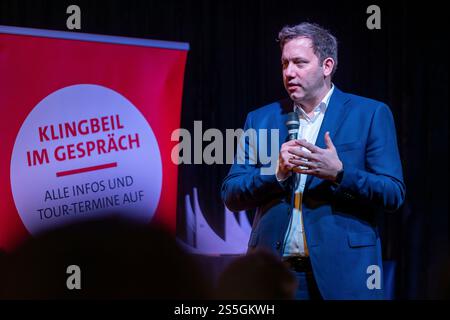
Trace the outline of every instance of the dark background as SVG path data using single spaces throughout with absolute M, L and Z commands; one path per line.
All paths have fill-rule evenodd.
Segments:
M 242 128 L 247 113 L 251 110 L 286 96 L 281 80 L 280 49 L 275 40 L 278 32 L 284 25 L 307 21 L 319 23 L 334 33 L 339 42 L 339 67 L 333 81 L 341 90 L 383 101 L 390 106 L 395 118 L 408 196 L 403 208 L 396 213 L 385 217 L 381 224 L 384 259 L 397 261 L 397 298 L 439 298 L 440 276 L 448 264 L 448 85 L 448 52 L 445 45 L 448 37 L 445 33 L 446 12 L 444 5 L 427 1 L 279 1 L 265 0 L 103 1 L 48 1 L 0 0 L 0 24 L 5 25 L 62 30 L 66 30 L 66 8 L 73 3 L 81 6 L 82 32 L 186 42 L 190 44 L 185 79 L 181 127 L 192 130 L 194 120 L 203 120 L 203 131 L 209 128 Z M 179 172 L 177 233 L 182 239 L 185 235 L 184 196 L 192 193 L 192 188 L 198 188 L 201 208 L 209 223 L 219 235 L 223 236 L 224 207 L 220 199 L 221 181 L 229 169 L 229 165 L 182 165 Z M 381 8 L 381 30 L 370 30 L 366 28 L 367 6 L 375 4 Z

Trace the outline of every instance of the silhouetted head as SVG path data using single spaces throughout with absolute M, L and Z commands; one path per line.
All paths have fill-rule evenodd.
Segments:
M 267 251 L 257 250 L 242 257 L 238 258 L 229 265 L 220 276 L 218 283 L 216 297 L 222 299 L 294 299 L 297 283 L 296 278 L 286 266 L 282 263 L 278 257 Z
M 15 251 L 4 256 L 0 293 L 0 299 L 70 299 L 74 298 L 115 299 L 139 298 L 160 299 L 192 299 L 207 298 L 208 292 L 205 283 L 193 260 L 177 246 L 175 237 L 159 228 L 135 224 L 117 218 L 86 222 L 61 228 L 31 239 Z M 79 274 L 81 289 L 71 289 L 67 287 L 76 287 Z

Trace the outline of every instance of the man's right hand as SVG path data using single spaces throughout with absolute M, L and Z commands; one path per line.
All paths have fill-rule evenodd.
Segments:
M 294 156 L 289 151 L 292 149 L 299 149 L 299 146 L 295 139 L 290 141 L 286 142 L 282 145 L 280 150 L 278 162 L 278 166 L 276 172 L 276 177 L 278 181 L 283 181 L 287 179 L 291 175 L 291 171 L 297 166 L 288 161 Z

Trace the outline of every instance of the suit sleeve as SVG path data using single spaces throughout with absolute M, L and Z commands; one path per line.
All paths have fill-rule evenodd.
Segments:
M 356 197 L 361 200 L 367 201 L 388 211 L 396 211 L 402 204 L 405 197 L 405 185 L 403 181 L 402 168 L 397 145 L 396 132 L 392 113 L 386 105 L 380 105 L 376 110 L 373 116 L 370 128 L 366 149 L 366 170 L 358 169 L 344 163 L 344 174 L 341 183 L 335 192 L 342 193 L 351 198 Z
M 222 199 L 227 207 L 232 211 L 250 210 L 259 206 L 271 199 L 283 194 L 285 190 L 285 185 L 277 180 L 275 174 L 261 174 L 261 165 L 258 160 L 257 154 L 258 136 L 255 129 L 252 124 L 252 112 L 247 117 L 244 128 L 244 133 L 253 132 L 253 135 L 243 135 L 238 145 L 237 152 L 234 162 L 223 182 L 221 190 Z

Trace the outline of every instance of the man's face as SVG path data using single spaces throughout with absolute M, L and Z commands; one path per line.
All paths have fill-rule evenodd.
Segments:
M 281 60 L 284 86 L 292 100 L 298 103 L 306 101 L 314 100 L 318 94 L 320 94 L 325 84 L 325 80 L 324 71 L 318 57 L 314 53 L 311 39 L 303 37 L 299 37 L 286 42 L 283 48 Z

